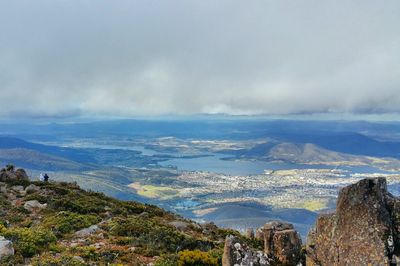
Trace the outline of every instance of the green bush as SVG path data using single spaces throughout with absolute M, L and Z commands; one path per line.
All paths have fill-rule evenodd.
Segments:
M 177 254 L 166 254 L 157 259 L 156 263 L 155 261 L 155 266 L 176 266 L 178 262 L 178 258 L 179 258 Z
M 10 186 L 20 186 L 18 185 L 25 187 L 26 187 L 32 183 L 28 180 L 20 179 L 8 179 L 4 181 L 6 182 L 4 183 L 6 183 Z
M 196 250 L 192 251 L 186 250 L 178 253 L 179 258 L 178 261 L 178 266 L 218 266 L 218 261 L 217 259 L 210 256 L 209 253 Z
M 20 254 L 25 257 L 30 257 L 43 251 L 47 250 L 50 245 L 56 242 L 56 238 L 54 234 L 49 230 L 41 227 L 29 228 L 5 228 L 0 226 L 0 233 L 5 237 L 13 241 L 16 252 Z
M 32 194 L 28 194 L 25 198 L 25 201 L 36 200 L 40 202 L 41 204 L 48 203 L 49 199 L 49 197 L 44 195 L 41 195 L 37 193 L 30 193 Z
M 120 218 L 114 219 L 109 223 L 111 235 L 130 237 L 132 238 L 132 244 L 138 247 L 137 252 L 148 256 L 153 256 L 161 254 L 159 253 L 176 252 L 185 249 L 193 249 L 200 246 L 205 247 L 211 246 L 211 244 L 207 242 L 202 242 L 181 233 L 173 227 L 159 224 L 152 220 L 142 219 L 139 217 L 131 217 L 126 219 Z
M 78 214 L 66 211 L 61 211 L 55 215 L 47 218 L 43 222 L 47 227 L 51 227 L 55 232 L 59 236 L 79 230 L 90 226 L 99 222 L 102 219 L 99 217 L 94 215 L 90 215 Z
M 51 202 L 50 204 L 52 208 L 57 210 L 74 212 L 82 214 L 88 214 L 93 213 L 97 214 L 103 212 L 104 212 L 104 207 L 107 203 L 95 197 L 76 195 L 72 194 L 66 196 L 62 198 L 57 199 Z
M 13 164 L 7 164 L 6 166 L 6 170 L 9 171 L 14 171 L 15 167 Z
M 97 252 L 95 247 L 89 246 L 85 246 L 81 247 L 77 247 L 77 249 L 76 249 L 81 257 L 86 258 L 84 259 L 94 260 L 98 259 L 99 255 L 99 253 Z
M 32 259 L 32 265 L 35 266 L 82 266 L 86 265 L 86 264 L 71 256 L 51 257 L 53 256 L 40 256 L 42 257 Z

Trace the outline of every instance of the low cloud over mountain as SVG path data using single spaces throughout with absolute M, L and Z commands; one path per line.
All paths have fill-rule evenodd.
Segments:
M 326 112 L 383 113 L 400 111 L 400 28 L 400 3 L 396 1 L 323 1 L 155 1 L 42 1 L 0 1 L 0 83 L 2 106 L 0 113 L 2 117 L 21 115 L 72 116 L 83 114 L 126 115 L 189 114 L 198 113 L 261 114 L 280 114 Z

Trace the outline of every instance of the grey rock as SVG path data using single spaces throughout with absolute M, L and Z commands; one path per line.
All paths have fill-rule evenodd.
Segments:
M 82 229 L 76 232 L 75 231 L 75 236 L 81 237 L 85 237 L 90 235 L 100 230 L 99 226 L 97 225 L 93 225 L 87 228 Z
M 41 204 L 39 201 L 35 200 L 32 200 L 25 202 L 24 207 L 27 210 L 32 212 L 35 211 L 43 209 L 47 207 L 47 204 Z
M 14 249 L 11 241 L 7 240 L 2 236 L 0 236 L 0 259 L 7 256 L 10 256 L 14 255 Z
M 266 254 L 261 251 L 254 251 L 245 244 L 240 241 L 240 239 L 231 235 L 226 237 L 223 256 L 222 261 L 222 266 L 237 266 L 235 265 L 244 266 L 265 266 L 270 265 L 270 258 Z
M 24 187 L 22 186 L 12 186 L 11 189 L 12 190 L 16 192 L 20 192 L 24 191 Z
M 173 221 L 168 223 L 170 224 L 168 225 L 172 225 L 173 226 L 180 231 L 184 231 L 187 230 L 187 229 L 190 224 L 186 222 L 180 221 Z
M 33 184 L 31 184 L 25 188 L 25 192 L 28 193 L 32 193 L 36 192 L 40 190 L 40 187 L 37 186 Z

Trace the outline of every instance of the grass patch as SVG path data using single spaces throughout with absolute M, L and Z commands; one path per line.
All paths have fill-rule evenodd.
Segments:
M 324 199 L 316 199 L 314 200 L 308 200 L 304 202 L 303 202 L 297 207 L 305 209 L 312 211 L 318 211 L 326 208 L 328 203 L 328 201 Z
M 149 185 L 141 185 L 141 184 L 137 182 L 130 185 L 129 186 L 129 187 L 134 188 L 137 192 L 138 195 L 149 198 L 157 198 L 162 200 L 171 199 L 177 196 L 178 192 L 178 190 L 170 187 L 159 186 Z

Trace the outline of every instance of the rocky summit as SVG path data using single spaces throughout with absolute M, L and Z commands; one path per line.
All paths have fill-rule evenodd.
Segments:
M 340 191 L 335 212 L 331 214 L 325 214 L 320 216 L 317 221 L 314 229 L 309 232 L 306 249 L 307 253 L 307 265 L 382 265 L 399 265 L 400 245 L 400 199 L 393 196 L 387 191 L 387 186 L 385 178 L 375 178 L 373 179 L 364 179 L 355 184 L 344 188 Z

